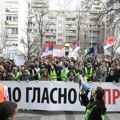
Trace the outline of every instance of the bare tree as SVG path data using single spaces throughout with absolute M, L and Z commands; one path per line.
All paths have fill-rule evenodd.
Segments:
M 24 28 L 25 37 L 22 38 L 20 42 L 23 46 L 24 48 L 24 53 L 23 53 L 19 50 L 20 53 L 25 56 L 27 60 L 31 60 L 30 59 L 35 47 L 35 41 L 33 39 L 33 33 L 31 27 L 30 28 L 31 24 L 30 26 L 31 22 L 29 20 L 28 23 L 25 24 L 26 26 L 25 30 Z
M 43 2 L 42 6 L 38 4 L 37 5 L 37 1 L 38 0 L 34 1 L 34 6 L 31 6 L 31 15 L 29 16 L 32 16 L 33 20 L 34 21 L 32 21 L 35 26 L 38 26 L 36 27 L 38 31 L 37 32 L 36 37 L 33 39 L 35 40 L 37 44 L 35 45 L 40 45 L 42 49 L 43 39 L 44 37 L 47 29 L 49 29 L 50 23 L 47 17 L 48 12 L 49 14 L 48 7 L 45 2 L 44 4 Z
M 106 27 L 111 26 L 111 30 L 110 28 L 107 32 L 107 36 L 106 37 L 110 36 L 108 35 L 113 35 L 115 39 L 116 40 L 119 34 L 120 30 L 120 0 L 109 0 L 105 3 L 101 3 L 103 2 L 100 3 L 104 5 L 102 10 L 99 12 L 98 19 L 101 20 L 105 17 L 110 20 L 105 24 L 107 24 Z M 120 45 L 117 40 L 116 42 L 110 49 L 109 47 L 109 51 L 113 54 L 111 55 L 115 55 L 116 50 Z

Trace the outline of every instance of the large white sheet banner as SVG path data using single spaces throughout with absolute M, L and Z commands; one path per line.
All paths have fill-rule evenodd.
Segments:
M 20 65 L 24 65 L 25 61 L 24 56 L 22 55 L 15 55 L 14 57 L 14 61 L 15 65 L 20 66 Z
M 65 51 L 61 49 L 53 49 L 53 57 L 61 57 L 65 56 Z
M 9 95 L 9 99 L 17 103 L 20 109 L 42 110 L 54 111 L 58 110 L 59 111 L 84 111 L 86 107 L 82 106 L 81 105 L 79 99 L 79 86 L 77 83 L 69 82 L 57 82 L 41 81 L 37 82 L 35 81 L 23 82 L 11 81 L 7 81 L 3 83 L 8 86 Z M 106 83 L 87 83 L 91 88 L 95 88 L 98 86 L 99 86 L 103 87 L 105 91 L 105 95 L 104 97 L 107 109 L 107 111 L 120 111 L 120 84 Z

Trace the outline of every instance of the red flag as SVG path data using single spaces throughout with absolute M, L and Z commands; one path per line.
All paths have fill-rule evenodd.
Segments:
M 112 45 L 112 43 L 113 45 L 115 41 L 113 36 L 109 36 L 107 39 L 108 44 Z
M 113 36 L 112 35 L 108 37 L 102 44 L 104 49 L 108 48 L 113 45 L 114 45 L 115 41 Z

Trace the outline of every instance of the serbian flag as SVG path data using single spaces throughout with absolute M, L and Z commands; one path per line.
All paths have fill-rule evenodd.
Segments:
M 73 58 L 74 57 L 77 57 L 78 55 L 78 51 L 80 48 L 80 41 L 79 40 L 76 42 L 71 54 Z
M 110 47 L 115 44 L 115 41 L 113 36 L 109 36 L 103 43 L 104 44 L 102 44 L 104 49 L 106 49 Z
M 80 41 L 78 40 L 75 45 L 73 49 L 73 52 L 75 52 L 79 50 L 80 48 Z
M 46 43 L 46 44 L 42 49 L 41 54 L 42 56 L 46 56 L 53 55 L 53 42 L 50 42 Z

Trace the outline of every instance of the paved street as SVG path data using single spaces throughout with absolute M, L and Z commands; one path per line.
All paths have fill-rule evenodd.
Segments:
M 84 114 L 79 112 L 53 112 L 37 111 L 20 111 L 18 115 L 17 116 L 17 120 L 83 120 L 84 116 Z M 120 113 L 109 113 L 105 116 L 105 120 L 120 120 Z

